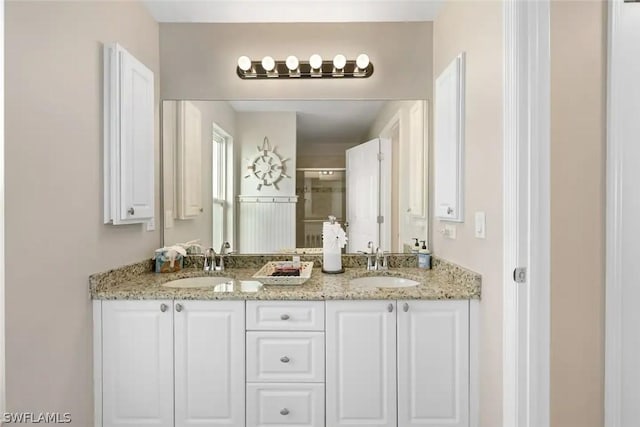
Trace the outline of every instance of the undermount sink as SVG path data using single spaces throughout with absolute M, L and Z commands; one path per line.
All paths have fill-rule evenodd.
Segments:
M 353 286 L 377 288 L 396 288 L 413 287 L 419 285 L 419 282 L 406 278 L 387 276 L 370 276 L 366 277 L 351 279 L 349 283 Z
M 166 283 L 162 284 L 162 286 L 172 288 L 207 288 L 219 286 L 229 285 L 233 286 L 233 279 L 229 277 L 193 277 L 191 278 L 187 278 L 170 281 Z

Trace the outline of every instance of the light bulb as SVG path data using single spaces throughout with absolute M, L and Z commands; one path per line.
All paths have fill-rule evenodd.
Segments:
M 245 56 L 240 56 L 237 63 L 239 68 L 243 71 L 249 71 L 251 68 L 251 61 L 249 57 Z
M 340 70 L 344 69 L 344 68 L 346 64 L 346 58 L 343 54 L 339 54 L 334 57 L 333 62 L 335 69 Z
M 309 63 L 312 69 L 320 69 L 322 65 L 322 58 L 321 56 L 317 54 L 313 54 L 309 59 Z
M 286 58 L 286 64 L 287 68 L 291 71 L 294 71 L 298 69 L 299 65 L 299 61 L 297 57 L 292 55 Z
M 363 70 L 367 68 L 370 62 L 368 55 L 363 53 L 363 54 L 358 55 L 356 62 L 357 67 L 361 70 Z
M 273 71 L 275 67 L 275 63 L 274 59 L 270 56 L 265 56 L 262 60 L 261 64 L 263 68 L 267 71 Z

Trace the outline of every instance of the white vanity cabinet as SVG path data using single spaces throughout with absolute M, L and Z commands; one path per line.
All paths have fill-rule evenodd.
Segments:
M 288 426 L 303 427 L 325 427 L 325 346 L 324 301 L 247 301 L 246 364 L 247 386 L 246 419 L 246 427 Z
M 96 426 L 104 427 L 150 425 L 165 427 L 185 427 L 244 426 L 245 379 L 244 374 L 244 301 L 149 301 L 95 301 L 94 306 L 95 360 Z
M 396 426 L 396 301 L 326 301 L 326 354 L 327 426 Z
M 326 301 L 326 354 L 327 426 L 395 426 L 469 427 L 469 301 L 424 301 Z
M 96 390 L 96 412 L 102 411 L 102 420 L 96 415 L 96 425 L 104 427 L 127 426 L 144 424 L 165 427 L 173 427 L 173 305 L 171 301 L 97 301 L 101 308 L 100 325 L 94 325 L 96 337 L 101 337 L 101 342 L 96 343 L 101 349 L 101 366 L 93 366 L 96 371 L 96 379 L 102 383 L 102 387 Z

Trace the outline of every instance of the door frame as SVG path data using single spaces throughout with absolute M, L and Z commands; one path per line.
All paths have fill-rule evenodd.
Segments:
M 503 427 L 549 427 L 550 418 L 550 147 L 550 0 L 540 0 L 533 2 L 506 0 L 503 5 L 504 28 L 503 181 L 504 200 L 503 215 Z M 526 282 L 514 283 L 514 271 L 516 267 L 526 267 Z

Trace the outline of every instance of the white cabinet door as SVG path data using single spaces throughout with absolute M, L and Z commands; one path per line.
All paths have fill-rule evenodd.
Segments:
M 326 301 L 326 417 L 328 426 L 396 426 L 396 318 L 395 301 Z
M 155 163 L 154 124 L 154 88 L 153 73 L 126 51 L 121 51 L 120 56 L 121 60 L 120 77 L 120 144 L 121 152 L 120 213 L 121 217 L 130 220 L 150 218 L 154 217 L 154 167 Z
M 154 135 L 155 110 L 154 95 L 154 73 L 118 44 L 107 44 L 104 49 L 104 199 L 104 223 L 125 224 L 147 222 L 154 217 L 155 140 Z
M 227 426 L 244 426 L 244 388 L 245 384 L 244 369 L 244 301 L 196 301 L 175 301 L 175 427 L 196 426 L 200 427 Z
M 464 112 L 464 54 L 459 54 L 435 81 L 435 110 L 434 115 L 435 127 L 434 150 L 434 199 L 436 216 L 442 220 L 456 221 L 460 222 L 464 221 L 463 209 L 464 193 L 464 123 L 465 119 Z
M 103 427 L 144 425 L 148 426 L 173 427 L 173 314 L 170 301 L 102 301 L 103 401 Z
M 177 212 L 179 219 L 187 219 L 200 215 L 203 209 L 202 200 L 202 165 L 203 161 L 202 144 L 202 125 L 201 112 L 191 101 L 178 101 L 178 131 L 176 156 L 177 166 L 176 170 Z
M 398 425 L 405 427 L 415 426 L 448 427 L 469 427 L 469 301 L 398 301 Z

